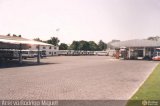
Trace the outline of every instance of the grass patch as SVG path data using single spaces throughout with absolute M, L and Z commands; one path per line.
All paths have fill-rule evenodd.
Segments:
M 160 100 L 160 63 L 154 70 L 148 78 L 144 83 L 139 89 L 132 97 L 128 102 L 126 106 L 142 106 L 142 100 Z

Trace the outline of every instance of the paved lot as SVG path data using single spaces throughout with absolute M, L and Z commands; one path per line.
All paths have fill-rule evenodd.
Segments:
M 60 56 L 62 57 L 52 57 L 41 60 L 44 62 L 48 62 L 52 64 L 34 66 L 18 67 L 8 68 L 4 68 L 0 69 L 0 99 L 59 99 L 72 99 L 76 100 L 81 99 L 81 100 L 85 99 L 90 100 L 88 99 L 105 100 L 109 99 L 124 100 L 129 99 L 130 97 L 139 86 L 146 78 L 150 74 L 157 63 L 150 61 L 146 61 L 116 60 L 109 57 L 99 56 L 90 56 L 66 57 Z

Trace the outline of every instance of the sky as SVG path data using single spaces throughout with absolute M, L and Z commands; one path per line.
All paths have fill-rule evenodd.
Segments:
M 74 40 L 85 40 L 90 41 L 92 40 L 97 42 L 100 40 L 107 42 L 111 41 L 113 39 L 123 40 L 136 39 L 142 39 L 146 38 L 150 36 L 160 36 L 160 0 L 0 0 L 0 35 L 7 35 L 8 33 L 20 35 L 21 33 L 22 37 L 31 39 L 39 37 L 40 39 L 45 40 L 50 39 L 50 37 L 54 36 L 59 38 L 61 42 L 69 44 Z

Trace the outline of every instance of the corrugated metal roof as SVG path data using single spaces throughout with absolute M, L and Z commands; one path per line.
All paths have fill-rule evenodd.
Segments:
M 137 39 L 135 40 L 130 40 L 118 42 L 112 43 L 111 45 L 118 48 L 123 47 L 121 46 L 128 47 L 160 47 L 160 41 L 144 40 L 146 39 L 140 40 L 141 39 Z
M 13 40 L 30 40 L 22 37 L 20 37 L 16 36 L 18 37 L 12 36 L 8 36 L 0 35 L 0 39 L 4 39 Z
M 50 45 L 51 47 L 51 44 L 49 44 L 45 43 L 32 40 L 31 40 L 24 38 L 20 37 L 6 36 L 0 35 L 0 42 L 3 43 L 16 44 L 25 44 L 38 45 Z

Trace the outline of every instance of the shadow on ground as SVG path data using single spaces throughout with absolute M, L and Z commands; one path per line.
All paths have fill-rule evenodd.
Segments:
M 46 65 L 59 64 L 57 63 L 52 63 L 42 62 L 38 64 L 37 62 L 33 61 L 24 61 L 21 63 L 18 62 L 20 61 L 14 60 L 10 61 L 2 62 L 0 60 L 0 69 L 3 68 L 11 68 L 18 67 L 22 67 L 35 66 Z

